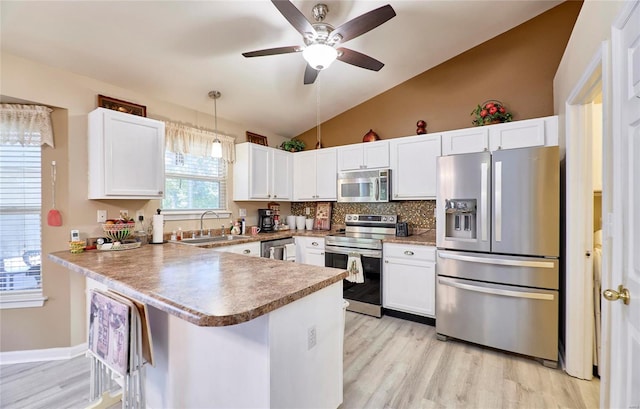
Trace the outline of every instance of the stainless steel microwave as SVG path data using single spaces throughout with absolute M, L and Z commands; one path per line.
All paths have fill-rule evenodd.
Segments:
M 344 172 L 338 173 L 337 182 L 337 186 L 338 202 L 388 202 L 391 196 L 390 189 L 390 169 L 378 169 L 376 170 L 367 170 Z

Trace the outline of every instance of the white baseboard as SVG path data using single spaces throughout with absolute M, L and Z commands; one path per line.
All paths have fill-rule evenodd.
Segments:
M 87 351 L 87 343 L 83 343 L 78 345 L 70 347 L 34 350 L 16 351 L 0 352 L 0 365 L 47 361 L 61 360 L 70 359 L 83 354 Z

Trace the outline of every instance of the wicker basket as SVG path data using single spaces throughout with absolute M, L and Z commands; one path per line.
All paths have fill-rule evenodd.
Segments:
M 123 242 L 135 233 L 135 222 L 129 223 L 107 224 L 101 225 L 106 236 L 115 242 L 116 241 Z

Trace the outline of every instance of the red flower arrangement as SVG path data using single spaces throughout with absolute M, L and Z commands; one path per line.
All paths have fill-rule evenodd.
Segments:
M 478 106 L 470 114 L 476 118 L 472 121 L 473 125 L 478 126 L 512 121 L 512 114 L 508 112 L 504 106 L 500 101 L 493 100 L 489 100 Z

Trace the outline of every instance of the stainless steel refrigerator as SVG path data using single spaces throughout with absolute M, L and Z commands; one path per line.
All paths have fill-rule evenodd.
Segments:
M 559 279 L 559 147 L 536 147 L 438 157 L 437 176 L 438 185 L 437 202 L 437 236 L 436 331 L 440 340 L 450 337 L 542 359 L 546 366 L 556 367 L 558 359 Z

